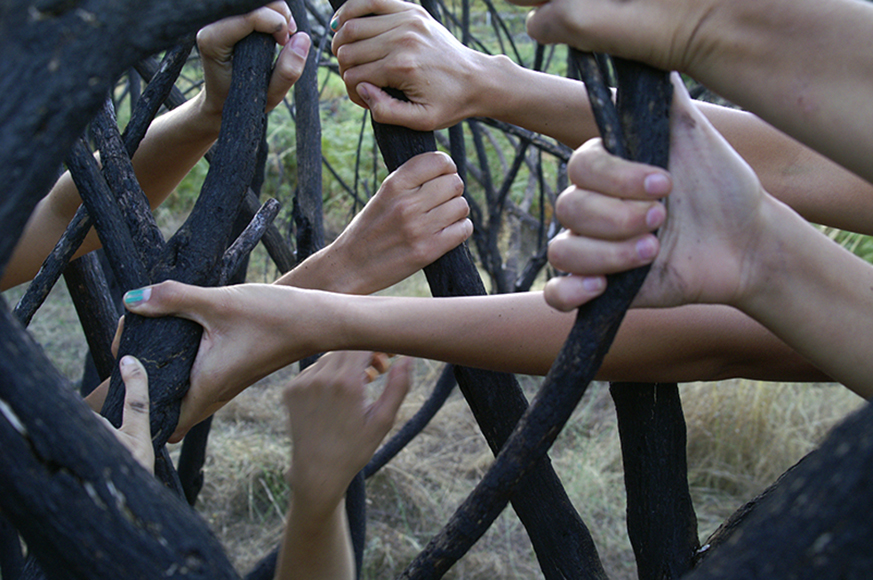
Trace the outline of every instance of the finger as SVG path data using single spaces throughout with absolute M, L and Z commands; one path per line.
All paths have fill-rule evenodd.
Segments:
M 442 176 L 457 175 L 457 168 L 450 156 L 442 152 L 433 151 L 417 155 L 408 160 L 389 177 L 395 181 L 395 185 L 404 190 L 417 190 L 432 181 Z
M 440 255 L 458 246 L 465 241 L 472 235 L 474 228 L 472 221 L 465 218 L 454 223 L 444 228 L 438 235 L 437 248 L 445 250 Z
M 119 319 L 117 325 L 116 331 L 110 346 L 111 353 L 113 357 L 117 357 L 124 326 L 124 316 L 122 315 Z
M 446 173 L 439 175 L 423 184 L 418 194 L 427 201 L 428 210 L 439 208 L 445 204 L 455 200 L 463 199 L 462 196 L 464 192 L 464 184 L 461 178 L 453 169 L 454 166 L 450 166 Z
M 372 353 L 370 366 L 379 373 L 382 374 L 386 372 L 391 366 L 391 361 L 390 357 L 387 353 L 379 352 Z
M 555 214 L 560 223 L 575 234 L 609 240 L 622 240 L 655 230 L 663 224 L 667 213 L 662 203 L 655 201 L 635 201 L 616 198 L 577 188 L 570 188 L 561 194 L 556 203 Z
M 439 233 L 446 228 L 463 221 L 469 216 L 469 206 L 466 200 L 462 197 L 455 197 L 428 211 L 427 216 L 430 221 L 433 233 Z
M 547 303 L 554 308 L 566 312 L 578 307 L 601 295 L 606 288 L 606 278 L 602 276 L 592 276 L 588 277 L 576 276 L 561 276 L 550 279 L 544 287 L 544 296 Z
M 405 19 L 396 15 L 372 15 L 365 18 L 358 18 L 347 21 L 332 39 L 331 50 L 340 62 L 341 67 L 346 68 L 383 59 L 391 54 L 393 45 L 385 35 L 403 25 Z
M 211 310 L 211 306 L 205 301 L 207 290 L 196 286 L 192 286 L 173 281 L 167 281 L 159 284 L 129 291 L 124 295 L 123 300 L 125 307 L 130 311 L 143 316 L 153 317 L 173 315 L 191 320 L 204 326 L 205 320 L 203 315 Z M 222 309 L 219 303 L 216 308 Z
M 370 83 L 363 82 L 355 85 L 355 94 L 361 102 L 353 99 L 358 104 L 370 110 L 372 118 L 378 123 L 399 125 L 420 131 L 430 131 L 440 128 L 431 116 L 429 107 L 420 103 L 403 101 L 393 97 L 378 87 Z
M 375 435 L 381 440 L 393 425 L 398 411 L 409 390 L 411 381 L 411 358 L 402 357 L 392 365 L 387 377 L 384 390 L 376 401 L 370 407 L 369 414 L 376 431 Z
M 561 271 L 586 276 L 596 276 L 620 272 L 651 263 L 657 255 L 659 248 L 659 241 L 652 233 L 622 241 L 608 241 L 577 236 L 566 232 L 557 236 L 549 245 L 548 256 L 550 264 Z
M 268 88 L 267 99 L 267 112 L 271 110 L 283 100 L 294 83 L 298 81 L 304 70 L 309 50 L 311 46 L 311 39 L 305 32 L 295 33 L 280 53 L 274 65 Z
M 129 435 L 144 445 L 151 445 L 151 435 L 149 419 L 149 403 L 148 380 L 146 371 L 142 364 L 135 358 L 131 356 L 123 356 L 119 365 L 121 376 L 125 386 L 125 392 L 121 430 Z
M 568 177 L 573 184 L 580 188 L 600 192 L 615 197 L 626 199 L 650 200 L 664 197 L 673 188 L 669 173 L 658 167 L 625 160 L 608 153 L 604 148 L 601 139 L 594 139 L 587 142 L 575 151 L 567 165 Z
M 353 0 L 344 4 L 334 15 L 330 23 L 330 28 L 335 32 L 341 29 L 346 22 L 350 20 L 372 15 L 381 15 L 394 13 L 409 9 L 411 4 L 397 0 Z
M 272 35 L 276 42 L 282 45 L 286 44 L 292 32 L 296 31 L 296 23 L 294 23 L 290 10 L 285 2 L 273 2 L 268 5 L 253 11 L 244 16 L 248 21 L 251 31 L 259 32 Z

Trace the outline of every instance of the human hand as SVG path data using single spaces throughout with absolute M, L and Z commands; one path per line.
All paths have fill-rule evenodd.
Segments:
M 330 328 L 319 317 L 319 313 L 329 313 L 331 307 L 319 302 L 314 293 L 296 288 L 261 284 L 249 284 L 216 288 L 204 288 L 170 281 L 125 293 L 124 302 L 127 310 L 145 316 L 176 316 L 194 321 L 203 327 L 201 342 L 191 370 L 189 390 L 183 399 L 178 425 L 169 442 L 178 442 L 190 428 L 215 412 L 240 392 L 260 379 L 292 362 L 321 351 L 315 340 Z M 279 312 L 287 312 L 289 316 L 279 316 Z
M 126 356 L 121 359 L 119 364 L 122 379 L 125 386 L 125 393 L 121 428 L 117 429 L 106 419 L 98 414 L 99 419 L 110 429 L 117 438 L 131 453 L 136 460 L 150 473 L 154 473 L 155 456 L 151 438 L 149 418 L 149 403 L 148 378 L 145 369 L 136 357 Z
M 527 18 L 527 32 L 534 39 L 543 44 L 566 44 L 584 51 L 601 52 L 646 63 L 663 70 L 687 71 L 692 65 L 692 60 L 705 53 L 701 50 L 702 30 L 710 25 L 720 6 L 715 0 L 546 0 L 508 0 L 513 4 L 533 7 Z
M 272 110 L 283 98 L 302 73 L 311 42 L 307 34 L 296 31 L 296 24 L 285 1 L 275 1 L 247 14 L 223 19 L 200 30 L 197 35 L 197 42 L 201 56 L 205 82 L 202 96 L 205 111 L 219 117 L 229 90 L 232 70 L 232 57 L 235 44 L 255 31 L 272 35 L 278 44 L 284 46 L 274 64 L 267 95 L 267 111 Z
M 469 207 L 462 195 L 464 186 L 450 157 L 442 152 L 428 152 L 412 158 L 387 177 L 378 191 L 338 237 L 318 258 L 330 266 L 329 289 L 350 293 L 367 294 L 389 287 L 429 264 L 467 239 L 474 229 L 468 217 Z
M 360 351 L 327 353 L 317 362 L 300 373 L 284 390 L 284 400 L 288 410 L 292 443 L 292 461 L 288 476 L 297 505 L 302 505 L 310 512 L 328 514 L 341 501 L 348 486 L 357 473 L 366 465 L 394 423 L 397 412 L 409 389 L 411 366 L 409 359 L 400 359 L 391 366 L 381 395 L 373 403 L 368 400 L 366 386 L 373 378 L 367 371 L 385 372 L 387 365 L 386 355 Z
M 674 100 L 670 115 L 671 133 L 669 173 L 655 167 L 623 160 L 607 153 L 599 140 L 591 140 L 574 153 L 567 170 L 573 186 L 560 195 L 555 214 L 568 231 L 559 235 L 548 248 L 551 265 L 574 275 L 551 279 L 545 288 L 546 302 L 561 310 L 571 310 L 602 292 L 605 287 L 605 275 L 652 263 L 652 268 L 633 305 L 639 307 L 666 307 L 689 303 L 714 303 L 735 304 L 747 290 L 756 257 L 755 246 L 765 230 L 765 194 L 756 175 L 695 107 L 677 74 L 673 74 Z M 666 207 L 655 200 L 669 194 Z M 658 238 L 650 233 L 661 226 Z
M 477 80 L 486 75 L 487 57 L 466 47 L 418 5 L 400 0 L 350 0 L 339 9 L 331 22 L 331 27 L 336 33 L 331 44 L 350 98 L 359 105 L 370 110 L 374 120 L 382 123 L 402 125 L 418 130 L 427 131 L 449 127 L 466 118 L 482 114 L 477 108 Z M 404 102 L 388 95 L 382 87 L 390 87 L 401 90 L 410 101 Z

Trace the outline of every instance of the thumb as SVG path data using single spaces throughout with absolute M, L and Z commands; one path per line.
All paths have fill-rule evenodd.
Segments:
M 390 430 L 394 423 L 397 413 L 409 390 L 411 379 L 411 359 L 403 357 L 392 365 L 387 377 L 384 389 L 379 398 L 373 403 L 370 414 L 374 422 L 378 426 L 380 439 Z
M 434 130 L 427 124 L 427 120 L 422 110 L 422 105 L 413 102 L 401 100 L 393 97 L 377 86 L 366 82 L 361 82 L 355 88 L 358 95 L 365 103 L 375 121 L 380 123 L 398 125 L 421 131 Z
M 175 316 L 191 320 L 204 326 L 204 317 L 201 312 L 207 308 L 208 303 L 204 294 L 206 290 L 196 286 L 192 286 L 173 281 L 166 281 L 159 284 L 128 291 L 123 298 L 123 302 L 126 309 L 131 312 L 145 317 Z
M 125 386 L 125 392 L 121 430 L 136 439 L 151 443 L 151 436 L 149 418 L 150 409 L 147 372 L 139 360 L 131 356 L 123 356 L 119 365 L 121 376 Z
M 311 38 L 304 32 L 298 32 L 292 36 L 290 40 L 282 50 L 277 58 L 269 84 L 267 98 L 267 110 L 270 111 L 282 101 L 292 86 L 301 76 L 305 67 L 308 54 L 311 44 Z

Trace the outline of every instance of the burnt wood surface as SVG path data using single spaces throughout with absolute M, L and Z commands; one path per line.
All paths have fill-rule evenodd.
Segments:
M 547 457 L 542 457 L 512 499 L 512 505 L 527 530 L 545 578 L 605 578 L 605 574 L 588 530 L 567 496 Z M 455 366 L 456 378 L 492 451 L 496 454 L 505 443 L 515 425 L 527 408 L 527 401 L 513 375 Z M 487 294 L 466 245 L 461 244 L 424 269 L 433 295 L 437 297 Z M 416 154 L 437 150 L 433 133 L 417 131 L 398 126 L 373 123 L 375 135 L 388 170 L 393 171 Z M 388 87 L 387 91 L 397 98 L 404 98 L 400 92 Z M 333 0 L 332 6 L 336 11 L 342 4 L 342 0 Z
M 257 34 L 246 38 L 236 46 L 232 84 L 225 106 L 222 125 L 212 162 L 200 195 L 188 219 L 166 244 L 158 261 L 145 276 L 148 284 L 170 279 L 198 285 L 214 285 L 218 280 L 220 261 L 230 241 L 231 230 L 254 173 L 256 156 L 265 122 L 266 84 L 272 61 L 273 41 L 269 36 Z M 181 399 L 187 391 L 190 369 L 197 351 L 202 330 L 196 323 L 177 318 L 146 319 L 135 315 L 127 315 L 118 357 L 131 354 L 141 359 L 150 377 L 151 419 L 153 440 L 157 448 L 162 447 L 176 427 Z M 123 385 L 117 370 L 113 372 L 108 395 L 102 413 L 114 424 L 120 424 L 123 395 Z M 123 286 L 128 289 L 144 285 L 125 285 L 125 280 L 118 273 L 117 262 L 109 252 L 109 244 L 104 241 L 107 254 Z M 99 218 L 95 214 L 95 224 L 99 234 L 101 230 Z M 121 259 L 129 263 L 133 261 L 129 255 Z
M 756 507 L 726 541 L 711 552 L 695 571 L 685 577 L 690 580 L 741 578 L 746 579 L 867 579 L 873 577 L 873 552 L 868 548 L 873 534 L 873 521 L 870 517 L 873 503 L 873 406 L 868 403 L 833 430 L 820 447 L 782 477 L 778 486 L 759 501 Z
M 76 396 L 4 307 L 0 323 L 0 410 L 0 474 L 0 508 L 44 566 L 50 578 L 236 578 L 231 565 L 205 526 L 184 504 L 165 493 L 155 479 L 146 474 Z M 260 3 L 253 0 L 201 0 L 183 5 L 165 1 L 146 1 L 131 5 L 103 1 L 63 2 L 8 2 L 0 20 L 0 49 L 4 53 L 0 83 L 4 96 L 0 106 L 0 174 L 7 185 L 0 207 L 0 267 L 5 266 L 33 208 L 53 183 L 61 162 L 121 72 L 142 57 L 174 44 L 177 39 L 218 18 L 250 10 Z
M 612 383 L 609 390 L 615 403 L 621 444 L 625 486 L 627 491 L 627 526 L 636 561 L 640 580 L 660 580 L 677 579 L 692 569 L 699 547 L 696 516 L 693 509 L 687 480 L 686 429 L 677 384 Z
M 85 255 L 70 263 L 64 273 L 64 278 L 88 344 L 89 350 L 101 381 L 109 377 L 115 365 L 115 360 L 111 352 L 111 343 L 116 331 L 118 320 L 121 314 L 118 304 L 114 300 L 97 254 L 93 252 Z
M 183 578 L 228 579 L 237 578 L 224 552 L 204 522 L 179 499 L 169 493 L 133 459 L 43 355 L 38 345 L 15 323 L 4 307 L 0 316 L 0 454 L 0 509 L 25 539 L 30 553 L 36 556 L 49 579 Z
M 625 313 L 648 272 L 648 268 L 642 268 L 610 277 L 606 294 L 579 308 L 576 321 L 565 344 L 536 397 L 487 473 L 446 525 L 401 575 L 401 578 L 440 578 L 478 539 L 500 513 L 519 482 L 545 454 L 575 408 L 596 373 Z M 669 110 L 671 88 L 666 74 L 655 71 L 643 71 L 623 79 L 618 92 L 641 90 L 644 98 L 634 102 L 642 106 L 633 114 L 642 120 L 634 129 L 654 132 L 655 137 L 634 139 L 640 146 L 635 152 L 635 159 L 666 167 L 669 148 L 669 120 L 666 114 Z M 595 87 L 599 79 L 589 78 L 585 80 L 589 91 L 598 88 L 605 91 L 605 86 Z M 592 98 L 592 106 L 611 109 L 611 98 L 597 103 Z M 620 136 L 623 129 L 619 122 L 614 131 Z M 612 115 L 612 120 L 620 118 L 617 113 Z

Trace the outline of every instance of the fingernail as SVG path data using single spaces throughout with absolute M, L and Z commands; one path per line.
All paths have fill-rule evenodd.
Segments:
M 586 292 L 593 293 L 598 293 L 602 291 L 605 287 L 605 279 L 602 277 L 586 277 L 582 279 L 582 285 Z
M 644 180 L 644 189 L 647 194 L 657 197 L 662 197 L 668 194 L 671 186 L 669 178 L 665 175 L 661 173 L 653 173 L 646 176 Z
M 666 214 L 663 204 L 657 203 L 653 207 L 649 209 L 646 215 L 646 223 L 649 228 L 654 229 L 661 226 L 664 221 Z
M 357 92 L 360 97 L 369 105 L 370 99 L 370 95 L 369 91 L 366 86 L 361 84 L 356 87 Z
M 335 32 L 338 30 L 339 26 L 339 18 L 338 16 L 334 16 L 329 25 L 331 30 Z
M 655 239 L 651 236 L 647 236 L 637 242 L 636 247 L 638 255 L 640 258 L 647 261 L 653 259 L 657 254 L 657 247 Z
M 149 287 L 128 291 L 123 297 L 123 301 L 126 305 L 131 306 L 140 304 L 149 300 L 151 293 L 151 288 Z
M 126 355 L 121 358 L 120 362 L 120 366 L 124 367 L 126 366 L 133 365 L 134 361 L 133 357 L 129 355 Z
M 293 52 L 303 58 L 307 57 L 309 46 L 309 38 L 303 34 L 295 34 L 291 39 L 290 44 L 288 45 Z

